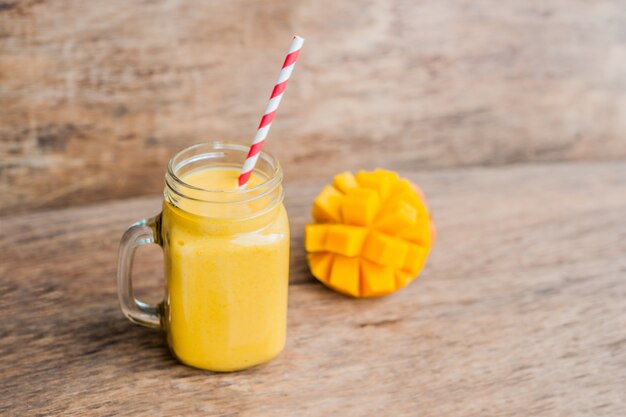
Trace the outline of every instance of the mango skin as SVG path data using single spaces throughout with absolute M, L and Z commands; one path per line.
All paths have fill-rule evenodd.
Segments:
M 380 297 L 394 292 L 408 285 L 419 275 L 425 264 L 436 237 L 435 225 L 421 189 L 409 180 L 401 178 L 397 173 L 381 169 L 370 171 L 360 171 L 355 175 L 346 171 L 335 176 L 331 184 L 325 186 L 313 203 L 312 215 L 314 222 L 305 226 L 305 246 L 308 262 L 312 275 L 326 286 L 347 296 L 358 298 Z

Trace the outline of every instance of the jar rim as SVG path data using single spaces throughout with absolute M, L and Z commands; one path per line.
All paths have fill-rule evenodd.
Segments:
M 167 187 L 174 191 L 182 197 L 189 198 L 194 200 L 215 203 L 220 203 L 223 201 L 215 201 L 209 198 L 198 198 L 197 194 L 194 198 L 180 194 L 180 188 L 192 190 L 199 192 L 204 196 L 216 196 L 221 195 L 242 196 L 241 202 L 247 201 L 246 196 L 247 195 L 254 199 L 261 197 L 271 192 L 278 185 L 282 182 L 282 168 L 278 160 L 269 152 L 263 151 L 259 154 L 259 158 L 265 161 L 273 168 L 271 173 L 264 173 L 267 179 L 259 184 L 249 187 L 230 190 L 202 188 L 189 184 L 177 175 L 178 171 L 187 164 L 205 159 L 209 160 L 220 156 L 220 150 L 241 152 L 244 159 L 250 147 L 248 146 L 236 143 L 230 143 L 219 141 L 212 141 L 197 144 L 186 147 L 175 154 L 169 161 L 167 165 L 167 171 L 165 181 Z M 208 148 L 207 152 L 185 157 L 186 154 L 192 154 L 204 147 Z M 174 188 L 169 182 L 170 178 L 175 183 Z M 261 191 L 266 188 L 267 190 Z

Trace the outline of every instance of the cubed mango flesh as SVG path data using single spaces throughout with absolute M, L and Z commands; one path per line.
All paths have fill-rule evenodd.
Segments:
M 393 172 L 379 169 L 370 172 L 360 171 L 355 175 L 345 172 L 334 177 L 332 184 L 325 187 L 314 201 L 312 213 L 314 218 L 314 223 L 307 225 L 305 231 L 305 247 L 308 253 L 307 257 L 312 274 L 320 281 L 334 290 L 353 297 L 376 297 L 386 295 L 407 285 L 421 272 L 428 256 L 436 234 L 434 225 L 424 195 L 416 185 Z
M 402 271 L 396 271 L 395 276 L 395 280 L 396 290 L 403 288 L 416 278 Z
M 392 292 L 396 289 L 394 273 L 394 268 L 387 266 L 382 266 L 366 260 L 361 260 L 361 296 L 366 297 L 372 297 L 384 295 Z
M 367 226 L 372 223 L 379 209 L 380 201 L 378 194 L 374 190 L 359 188 L 353 188 L 348 191 L 343 201 L 342 210 L 342 219 L 348 224 L 360 226 Z
M 354 176 L 351 172 L 344 172 L 337 175 L 333 178 L 333 186 L 339 191 L 343 193 L 347 193 L 350 189 L 358 187 L 358 185 Z
M 329 280 L 329 284 L 334 288 L 342 293 L 356 297 L 360 296 L 359 259 L 355 257 L 348 257 L 340 255 L 335 255 L 333 261 Z
M 414 228 L 416 225 L 418 213 L 415 208 L 405 200 L 400 199 L 392 206 L 381 213 L 382 218 L 376 221 L 379 230 L 393 234 L 399 230 Z
M 433 230 L 430 225 L 430 221 L 422 222 L 418 216 L 418 222 L 415 226 L 403 229 L 400 230 L 397 234 L 397 236 L 410 242 L 418 244 L 424 247 L 430 247 L 432 244 Z
M 367 229 L 359 227 L 347 225 L 334 224 L 327 226 L 327 233 L 325 243 L 325 250 L 332 253 L 336 253 L 347 256 L 356 256 L 360 254 L 368 231 Z
M 331 253 L 309 253 L 307 257 L 312 274 L 319 280 L 326 283 L 328 282 L 330 275 L 331 268 L 334 255 Z
M 320 223 L 329 222 L 341 222 L 341 211 L 343 195 L 332 186 L 328 185 L 321 192 L 314 201 L 312 212 L 312 214 L 316 222 Z
M 380 265 L 388 265 L 397 268 L 402 268 L 408 248 L 408 243 L 401 239 L 395 238 L 382 233 L 373 231 L 374 232 L 369 233 L 364 246 L 362 255 L 364 258 Z
M 421 246 L 411 243 L 407 243 L 407 252 L 404 260 L 402 266 L 402 270 L 406 272 L 411 276 L 415 277 L 419 273 L 423 266 L 426 258 L 426 250 Z
M 379 170 L 374 172 L 359 171 L 356 176 L 356 180 L 361 187 L 376 190 L 382 200 L 386 199 L 389 195 L 393 186 L 397 180 L 394 176 L 388 175 L 388 171 Z
M 305 248 L 307 252 L 318 252 L 326 250 L 326 242 L 329 225 L 321 223 L 313 223 L 305 226 Z

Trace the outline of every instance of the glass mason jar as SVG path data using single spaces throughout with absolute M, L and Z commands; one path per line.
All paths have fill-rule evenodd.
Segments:
M 141 220 L 130 227 L 123 236 L 120 247 L 118 270 L 118 293 L 122 310 L 131 321 L 145 326 L 162 328 L 166 332 L 168 344 L 174 356 L 187 365 L 214 371 L 233 371 L 247 368 L 267 361 L 279 354 L 285 344 L 289 256 L 289 227 L 287 215 L 283 205 L 282 171 L 277 159 L 265 152 L 261 153 L 254 174 L 262 179 L 259 184 L 242 189 L 228 190 L 196 187 L 185 182 L 185 175 L 209 169 L 240 169 L 249 147 L 239 145 L 214 142 L 192 146 L 180 152 L 170 160 L 165 178 L 163 211 L 153 218 Z M 133 256 L 139 245 L 155 243 L 163 248 L 165 261 L 166 293 L 162 303 L 153 307 L 133 297 L 131 274 Z

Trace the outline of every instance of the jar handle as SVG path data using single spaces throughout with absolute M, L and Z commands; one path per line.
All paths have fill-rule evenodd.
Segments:
M 132 269 L 134 256 L 138 247 L 147 244 L 157 244 L 161 246 L 160 239 L 157 238 L 157 230 L 159 227 L 161 214 L 157 216 L 139 221 L 128 228 L 121 239 L 118 255 L 117 284 L 118 296 L 121 308 L 123 313 L 131 322 L 148 327 L 157 328 L 161 328 L 161 309 L 160 305 L 150 305 L 135 298 L 133 293 L 132 278 Z

